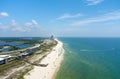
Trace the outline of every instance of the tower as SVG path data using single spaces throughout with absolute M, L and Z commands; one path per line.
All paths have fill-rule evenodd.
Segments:
M 52 40 L 54 40 L 54 36 L 53 35 L 49 38 Z

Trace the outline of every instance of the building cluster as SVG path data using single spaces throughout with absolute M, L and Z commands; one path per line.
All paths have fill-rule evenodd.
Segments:
M 3 64 L 7 63 L 15 59 L 15 57 L 10 55 L 0 55 L 0 65 Z
M 43 41 L 44 42 L 40 44 L 36 44 L 35 46 L 28 48 L 27 49 L 23 51 L 19 51 L 19 50 L 15 53 L 18 55 L 13 56 L 11 52 L 11 54 L 1 55 L 0 56 L 0 65 L 3 64 L 5 64 L 13 60 L 18 59 L 22 59 L 34 54 L 36 52 L 39 50 L 40 50 L 40 46 L 53 44 L 57 42 L 53 41 L 55 39 L 53 35 L 49 38 L 51 39 L 47 39 Z
M 14 56 L 10 54 L 4 55 L 0 55 L 0 65 L 3 64 L 5 64 L 13 60 L 18 59 L 22 59 L 34 54 L 34 53 L 38 51 L 40 47 L 40 44 L 38 44 L 34 46 L 29 48 L 24 51 L 20 52 L 17 52 L 18 55 Z

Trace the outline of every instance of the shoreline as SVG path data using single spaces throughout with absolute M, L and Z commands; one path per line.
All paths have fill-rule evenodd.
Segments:
M 62 62 L 64 58 L 64 54 L 63 43 L 60 41 L 56 39 L 55 39 L 58 43 L 52 50 L 40 63 L 41 64 L 48 64 L 48 66 L 46 67 L 42 67 L 34 66 L 34 68 L 25 75 L 24 76 L 25 79 L 55 79 L 56 76 Z
M 59 57 L 60 60 L 56 70 L 55 70 L 53 75 L 51 79 L 55 79 L 60 68 L 61 64 L 64 59 L 64 51 L 65 51 L 62 45 L 62 54 L 60 59 Z

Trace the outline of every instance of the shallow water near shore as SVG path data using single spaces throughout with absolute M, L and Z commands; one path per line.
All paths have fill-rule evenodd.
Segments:
M 56 79 L 120 79 L 120 68 L 119 70 L 120 64 L 120 38 L 59 38 L 64 44 L 65 52 L 64 56 L 64 60 L 61 65 L 60 69 L 57 74 Z

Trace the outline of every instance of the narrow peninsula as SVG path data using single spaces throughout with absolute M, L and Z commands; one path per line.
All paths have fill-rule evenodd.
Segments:
M 13 49 L 15 50 L 0 53 L 0 78 L 3 79 L 55 79 L 56 74 L 59 69 L 61 63 L 64 58 L 64 54 L 63 43 L 57 39 L 55 39 L 52 35 L 51 38 L 44 39 L 42 40 L 38 40 L 33 42 L 27 41 L 28 42 L 21 40 L 23 41 L 15 41 L 17 42 L 27 44 L 31 43 L 31 45 L 31 46 L 26 48 L 20 49 Z M 1 46 L 1 50 L 6 47 L 11 47 L 10 45 L 6 45 L 2 47 Z
M 26 79 L 54 79 L 55 75 L 58 70 L 63 59 L 63 55 L 64 51 L 62 42 L 61 42 L 56 39 L 55 39 L 57 42 L 57 44 L 52 50 L 40 63 L 41 64 L 49 64 L 45 67 L 34 66 L 34 68 L 23 77 Z

